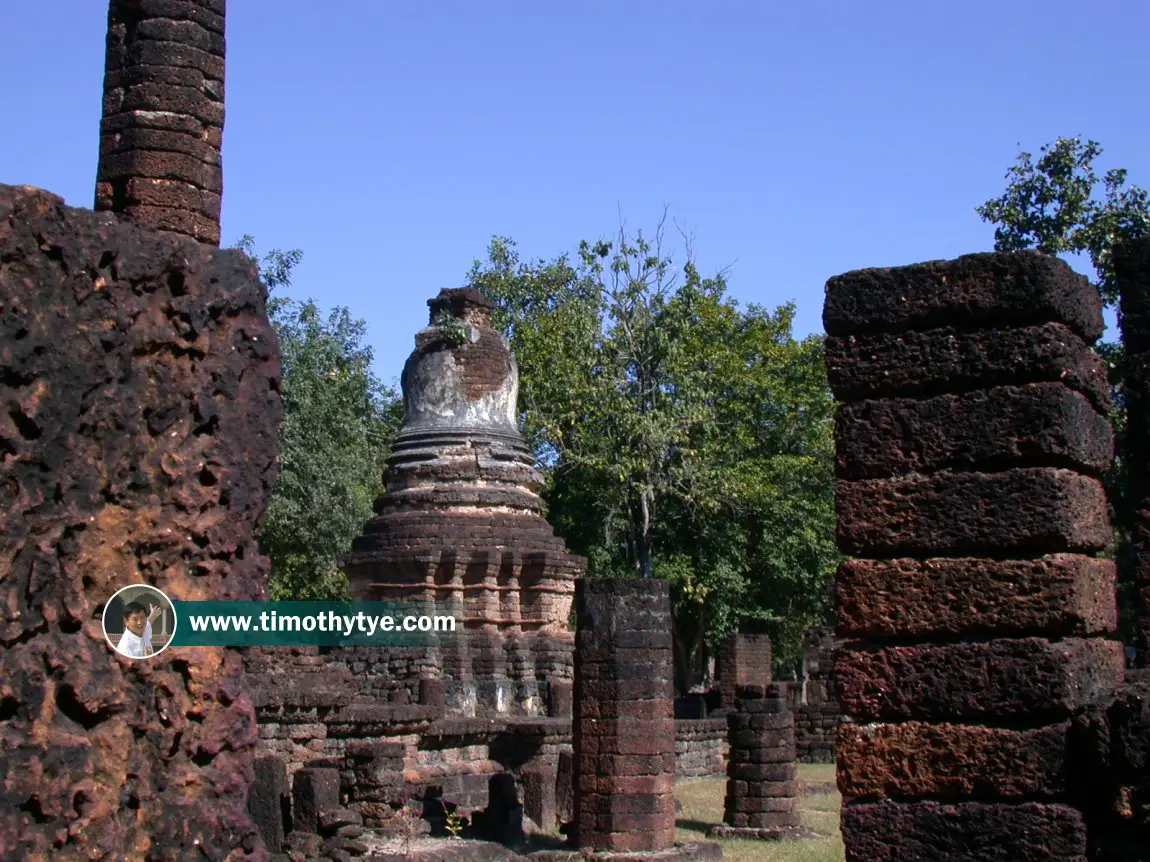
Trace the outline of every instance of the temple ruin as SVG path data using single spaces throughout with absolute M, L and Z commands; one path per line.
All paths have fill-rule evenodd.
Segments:
M 431 324 L 416 335 L 416 347 L 402 373 L 405 419 L 388 463 L 385 490 L 346 563 L 353 598 L 457 608 L 466 636 L 425 663 L 424 679 L 442 680 L 448 715 L 547 715 L 548 703 L 570 701 L 574 638 L 570 623 L 575 580 L 585 568 L 586 560 L 569 554 L 542 515 L 542 479 L 518 429 L 518 367 L 504 339 L 492 326 L 493 304 L 475 289 L 444 290 L 430 302 Z M 393 673 L 390 684 L 404 685 Z
M 469 289 L 440 291 L 403 374 L 406 415 L 375 511 L 346 559 L 355 598 L 459 609 L 466 636 L 406 647 L 179 648 L 136 665 L 109 649 L 100 629 L 101 608 L 119 585 L 153 584 L 175 600 L 264 600 L 269 566 L 255 539 L 276 474 L 276 440 L 281 414 L 279 350 L 256 265 L 238 250 L 219 250 L 224 114 L 225 0 L 110 0 L 95 212 L 76 209 L 38 188 L 0 186 L 0 597 L 0 858 L 75 859 L 343 859 L 370 854 L 373 842 L 414 829 L 441 831 L 451 810 L 470 812 L 482 837 L 509 845 L 566 827 L 574 845 L 535 858 L 719 859 L 718 846 L 675 844 L 675 779 L 727 774 L 726 830 L 773 838 L 796 828 L 796 759 L 837 759 L 846 859 L 861 862 L 913 859 L 1144 862 L 1150 842 L 1150 679 L 1145 668 L 1126 669 L 1118 624 L 1110 513 L 1101 478 L 1115 456 L 1106 367 L 1091 347 L 1103 330 L 1098 291 L 1061 261 L 1037 253 L 983 254 L 895 269 L 860 270 L 829 280 L 824 315 L 828 377 L 837 400 L 838 541 L 848 556 L 835 579 L 835 629 L 810 632 L 798 683 L 772 683 L 769 640 L 736 633 L 720 661 L 721 709 L 674 718 L 667 583 L 653 580 L 590 581 L 543 517 L 540 475 L 518 430 L 517 369 L 484 295 Z M 1137 646 L 1150 646 L 1150 241 L 1114 250 L 1127 359 L 1128 458 Z M 521 858 L 493 844 L 482 858 Z

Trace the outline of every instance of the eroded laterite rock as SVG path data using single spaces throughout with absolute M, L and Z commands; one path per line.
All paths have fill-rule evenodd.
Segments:
M 843 405 L 836 413 L 836 470 L 840 479 L 882 478 L 913 473 L 929 473 L 945 470 L 1001 469 L 1018 466 L 1058 466 L 1098 475 L 1110 468 L 1114 454 L 1114 437 L 1109 420 L 1085 396 L 1059 383 L 1048 382 L 1017 386 L 1006 386 L 923 399 L 902 398 L 867 400 Z
M 1105 699 L 1123 682 L 1125 666 L 1122 643 L 1114 640 L 1088 639 L 1001 638 L 980 642 L 876 647 L 850 642 L 837 653 L 835 668 L 843 710 L 857 721 L 913 719 L 926 720 L 971 719 L 1040 722 L 1067 720 L 1081 708 Z
M 930 261 L 909 266 L 857 270 L 831 278 L 827 283 L 823 318 L 826 331 L 833 336 L 864 332 L 919 330 L 942 326 L 984 327 L 1029 325 L 1054 321 L 1065 324 L 1090 342 L 1100 337 L 1103 331 L 1102 302 L 1086 278 L 1054 256 L 1029 251 L 969 254 L 953 260 Z
M 149 582 L 176 600 L 261 599 L 269 565 L 254 540 L 275 474 L 276 432 L 282 413 L 278 348 L 255 265 L 244 255 L 120 222 L 114 215 L 67 208 L 59 198 L 34 188 L 0 187 L 0 582 L 0 858 L 162 860 L 197 858 L 230 859 L 263 853 L 245 808 L 256 732 L 238 653 L 226 649 L 169 649 L 155 659 L 133 663 L 110 650 L 100 629 L 102 605 L 122 585 Z
M 843 808 L 842 827 L 845 838 L 856 858 L 885 862 L 919 859 L 979 860 L 983 862 L 1019 862 L 1023 860 L 1054 862 L 1080 862 L 1085 858 L 1087 830 L 1081 812 L 1064 805 L 1036 803 L 1006 804 L 965 803 L 947 804 L 931 801 L 904 803 L 886 802 L 850 805 Z
M 885 480 L 839 481 L 836 492 L 838 545 L 844 553 L 867 557 L 963 554 L 1038 554 L 1102 550 L 1112 539 L 1105 491 L 1100 481 L 1069 470 L 1047 468 L 1019 469 L 995 473 L 941 473 L 928 476 Z
M 1069 723 L 1019 730 L 1008 728 L 942 723 L 909 722 L 901 724 L 842 724 L 838 740 L 838 786 L 844 796 L 866 799 L 925 797 L 950 801 L 972 800 L 993 801 L 1058 798 L 1067 789 L 1067 739 Z
M 923 332 L 885 333 L 826 337 L 825 350 L 828 379 L 835 397 L 846 401 L 880 397 L 929 397 L 939 393 L 1044 382 L 1060 382 L 1085 395 L 1101 412 L 1108 411 L 1110 399 L 1106 361 L 1088 349 L 1088 344 L 1063 324 L 1051 323 L 1017 328 L 966 330 L 955 327 L 942 327 Z
M 835 615 L 838 632 L 851 638 L 931 637 L 1044 634 L 1058 636 L 1110 633 L 1117 629 L 1118 615 L 1115 594 L 1116 569 L 1113 561 L 1074 554 L 1053 554 L 1033 560 L 998 560 L 968 557 L 923 559 L 847 560 L 840 565 L 835 584 Z

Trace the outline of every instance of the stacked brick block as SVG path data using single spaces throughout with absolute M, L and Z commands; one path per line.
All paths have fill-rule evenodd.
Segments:
M 730 634 L 720 649 L 718 673 L 723 708 L 733 708 L 739 687 L 749 685 L 767 686 L 772 682 L 772 663 L 771 642 L 769 636 L 760 634 L 735 633 Z
M 219 245 L 222 184 L 221 150 L 224 121 L 225 0 L 110 0 L 100 144 L 95 209 L 115 212 L 140 225 L 181 233 L 214 245 Z
M 1127 371 L 1125 385 L 1127 416 L 1127 446 L 1124 454 L 1127 459 L 1129 502 L 1133 510 L 1132 543 L 1133 574 L 1137 605 L 1136 646 L 1139 651 L 1139 667 L 1150 667 L 1150 237 L 1124 244 L 1115 250 L 1114 265 L 1121 292 L 1121 328 L 1126 351 Z
M 675 813 L 673 790 L 675 775 L 675 739 L 670 601 L 667 581 L 650 579 L 582 580 L 576 583 L 577 619 L 573 740 L 576 762 L 575 834 L 579 847 L 599 851 L 655 851 L 669 849 L 674 843 Z
M 1123 678 L 1122 645 L 1108 638 L 1115 630 L 1114 565 L 1095 556 L 1111 542 L 1106 496 L 1098 478 L 1112 461 L 1106 368 L 1089 346 L 1103 331 L 1098 291 L 1060 261 L 1035 253 L 978 255 L 902 268 L 852 272 L 828 281 L 825 311 L 827 375 L 842 406 L 836 418 L 838 542 L 848 556 L 836 578 L 837 633 L 846 639 L 834 667 L 845 721 L 839 733 L 837 758 L 847 859 L 1082 859 L 1087 848 L 1084 818 L 1074 799 L 1071 718 L 1105 698 Z
M 739 687 L 736 697 L 736 710 L 728 714 L 730 749 L 724 820 L 729 828 L 718 833 L 732 837 L 780 837 L 785 830 L 799 825 L 796 780 L 797 772 L 793 716 L 784 693 L 774 686 L 747 685 Z

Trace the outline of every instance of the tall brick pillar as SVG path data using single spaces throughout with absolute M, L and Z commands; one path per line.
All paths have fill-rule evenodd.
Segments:
M 742 686 L 769 686 L 772 679 L 772 663 L 771 642 L 769 636 L 762 634 L 749 634 L 736 632 L 729 635 L 721 648 L 719 658 L 719 686 L 723 707 L 729 709 L 735 708 L 737 689 Z
M 603 851 L 649 851 L 669 849 L 674 843 L 675 809 L 673 794 L 675 767 L 672 648 L 668 582 L 654 579 L 584 580 L 576 582 L 577 633 L 576 637 L 573 739 L 576 759 L 575 831 L 579 847 Z
M 1094 556 L 1111 542 L 1106 496 L 1098 477 L 1112 461 L 1105 364 L 1088 347 L 1103 331 L 1097 290 L 1058 259 L 1029 253 L 971 255 L 952 261 L 848 273 L 827 282 L 825 313 L 827 370 L 835 397 L 843 402 L 836 419 L 838 542 L 848 556 L 836 578 L 837 630 L 846 640 L 835 665 L 844 715 L 836 758 L 844 804 L 842 826 L 848 860 L 940 859 L 1083 860 L 1087 835 L 1082 813 L 1074 804 L 1074 759 L 1068 752 L 1070 717 L 1107 694 L 1123 677 L 1122 646 L 1107 637 L 1115 631 L 1114 565 Z
M 99 158 L 94 209 L 114 212 L 140 225 L 184 234 L 206 243 L 219 245 L 222 184 L 221 150 L 224 121 L 225 0 L 110 0 Z
M 1138 665 L 1143 668 L 1150 667 L 1150 237 L 1122 245 L 1115 250 L 1114 263 L 1121 291 L 1121 327 L 1127 358 L 1126 395 L 1128 444 L 1126 450 L 1129 487 L 1129 503 L 1134 509 L 1132 536 L 1138 619 L 1135 645 L 1139 651 Z

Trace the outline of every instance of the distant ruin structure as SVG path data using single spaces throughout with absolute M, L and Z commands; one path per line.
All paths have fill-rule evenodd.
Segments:
M 744 686 L 766 686 L 772 683 L 772 654 L 771 641 L 769 635 L 740 632 L 731 632 L 720 646 L 718 658 L 718 686 L 723 709 L 735 709 L 738 689 Z
M 224 124 L 225 44 L 225 0 L 110 0 L 109 9 L 99 158 L 94 209 L 113 212 L 138 225 L 184 234 L 207 244 L 219 245 L 223 178 L 221 154 Z
M 836 579 L 837 633 L 847 638 L 835 664 L 844 715 L 837 755 L 844 841 L 851 860 L 948 859 L 1082 860 L 1089 845 L 1085 788 L 1074 781 L 1090 758 L 1077 747 L 1073 721 L 1111 699 L 1124 680 L 1123 649 L 1116 639 L 1115 564 L 1098 556 L 1113 539 L 1100 475 L 1110 466 L 1113 452 L 1106 366 L 1090 348 L 1103 329 L 1098 290 L 1057 258 L 1028 253 L 979 255 L 894 269 L 861 270 L 828 281 L 824 314 L 828 375 L 841 407 L 836 419 L 838 542 L 853 559 L 842 564 Z
M 835 763 L 835 748 L 840 718 L 840 708 L 834 686 L 833 677 L 834 657 L 839 644 L 832 627 L 815 627 L 805 634 L 802 661 L 798 680 L 786 687 L 790 705 L 794 714 L 797 757 L 801 763 Z

